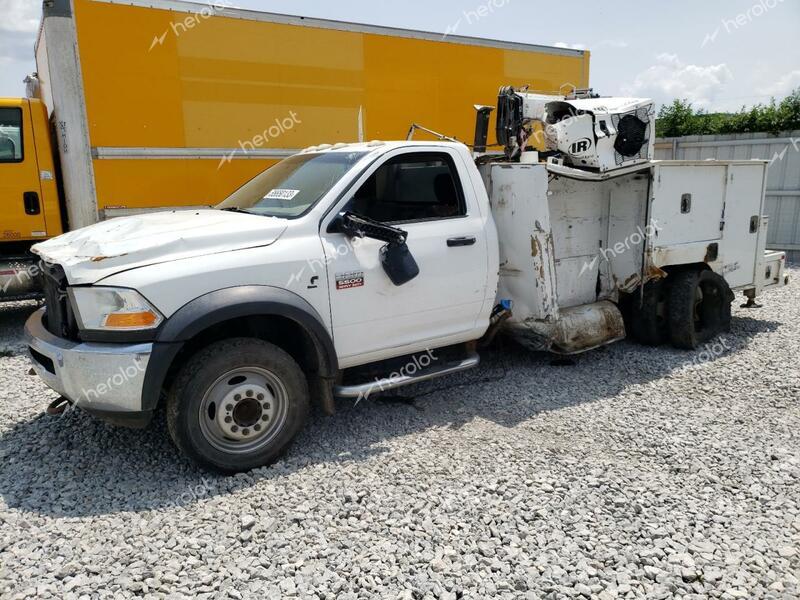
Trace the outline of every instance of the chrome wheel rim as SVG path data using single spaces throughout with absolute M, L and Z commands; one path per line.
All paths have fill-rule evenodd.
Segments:
M 274 373 L 259 367 L 244 367 L 229 371 L 222 375 L 208 388 L 200 404 L 198 417 L 202 434 L 207 442 L 222 452 L 237 454 L 253 453 L 266 446 L 278 436 L 286 421 L 288 408 L 288 394 L 281 380 Z

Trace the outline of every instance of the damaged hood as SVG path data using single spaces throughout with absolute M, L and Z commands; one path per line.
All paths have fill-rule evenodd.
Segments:
M 60 236 L 34 246 L 32 250 L 46 262 L 63 266 L 70 284 L 91 284 L 121 271 L 171 261 L 273 244 L 287 228 L 286 221 L 270 217 L 208 209 L 201 210 L 161 212 L 118 218 L 98 223 Z

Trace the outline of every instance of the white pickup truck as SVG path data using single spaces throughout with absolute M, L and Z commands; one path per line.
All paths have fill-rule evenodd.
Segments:
M 519 157 L 475 156 L 464 144 L 444 142 L 372 142 L 310 148 L 263 172 L 214 209 L 132 216 L 99 223 L 38 245 L 45 272 L 46 305 L 30 317 L 25 329 L 36 373 L 68 402 L 116 424 L 146 426 L 160 402 L 165 402 L 169 431 L 179 449 L 205 467 L 227 473 L 246 470 L 274 461 L 303 427 L 312 403 L 331 413 L 335 397 L 356 398 L 478 365 L 477 344 L 503 329 L 532 349 L 565 354 L 577 353 L 624 338 L 627 330 L 640 342 L 696 348 L 729 327 L 734 289 L 751 299 L 766 286 L 784 285 L 784 255 L 764 252 L 767 222 L 762 215 L 766 166 L 763 161 L 675 162 L 643 161 L 606 172 L 578 168 L 555 156 L 539 161 L 531 151 Z

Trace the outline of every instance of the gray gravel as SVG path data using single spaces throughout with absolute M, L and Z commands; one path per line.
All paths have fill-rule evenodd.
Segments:
M 285 459 L 273 468 L 228 478 L 205 475 L 177 455 L 160 425 L 143 432 L 114 429 L 73 410 L 60 417 L 43 416 L 43 407 L 56 396 L 30 375 L 18 333 L 32 304 L 0 307 L 0 598 L 48 597 L 379 598 L 752 598 L 798 598 L 800 587 L 800 270 L 794 269 L 792 287 L 764 295 L 761 310 L 735 310 L 733 329 L 723 345 L 692 353 L 622 343 L 585 355 L 573 366 L 552 366 L 547 356 L 527 353 L 508 344 L 487 354 L 480 369 L 412 390 L 417 399 L 370 400 L 355 407 L 343 401 L 335 418 L 316 417 Z

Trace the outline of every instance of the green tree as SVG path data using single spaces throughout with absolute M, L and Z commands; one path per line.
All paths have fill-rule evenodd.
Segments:
M 767 104 L 758 104 L 748 108 L 744 106 L 736 113 L 708 113 L 702 110 L 696 110 L 688 100 L 674 100 L 671 105 L 663 105 L 657 116 L 656 133 L 658 137 L 677 137 L 689 135 L 749 133 L 766 133 L 777 134 L 781 132 L 800 129 L 800 88 L 797 88 L 779 103 L 774 98 Z
M 686 100 L 681 100 L 675 99 L 671 105 L 666 105 L 662 106 L 657 116 L 656 127 L 656 131 L 657 137 L 677 137 L 694 134 L 693 125 L 695 118 L 695 112 L 691 103 Z

